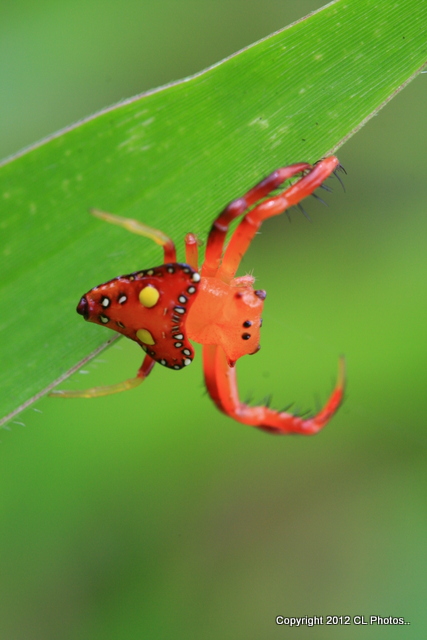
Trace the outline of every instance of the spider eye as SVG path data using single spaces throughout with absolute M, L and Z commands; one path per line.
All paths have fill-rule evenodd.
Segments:
M 244 328 L 248 328 L 252 326 L 252 322 L 248 320 L 244 322 L 243 325 Z
M 242 337 L 243 340 L 249 340 L 251 337 L 251 335 L 247 333 L 243 333 L 241 337 Z

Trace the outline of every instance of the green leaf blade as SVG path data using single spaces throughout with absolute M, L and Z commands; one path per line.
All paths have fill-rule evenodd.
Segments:
M 0 170 L 0 192 L 2 199 L 2 304 L 1 389 L 0 415 L 8 415 L 32 396 L 37 394 L 107 340 L 106 331 L 85 324 L 73 313 L 80 295 L 94 285 L 122 273 L 160 263 L 158 247 L 96 221 L 87 213 L 91 206 L 137 218 L 164 231 L 178 243 L 190 229 L 204 238 L 211 222 L 222 207 L 276 167 L 297 161 L 314 161 L 339 146 L 417 73 L 427 59 L 427 1 L 404 0 L 398 3 L 368 0 L 338 0 L 308 18 L 263 40 L 194 77 L 125 102 L 67 130 L 4 163 Z

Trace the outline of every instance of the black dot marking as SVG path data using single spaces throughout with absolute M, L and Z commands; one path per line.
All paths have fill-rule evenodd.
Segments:
M 243 335 L 241 336 L 243 340 L 249 340 L 251 337 L 251 335 L 247 333 L 243 333 L 245 334 L 241 334 Z
M 177 313 L 181 314 L 185 314 L 185 308 L 179 306 L 175 306 L 177 307 L 174 307 L 174 311 Z
M 174 345 L 176 348 L 181 348 L 183 345 L 183 343 L 181 342 L 175 342 Z
M 123 294 L 121 295 L 120 295 L 118 299 L 118 303 L 122 305 L 123 304 L 127 301 L 127 296 Z
M 183 295 L 181 295 L 178 297 L 178 301 L 182 304 L 185 304 L 187 302 L 187 298 Z
M 167 272 L 172 274 L 173 272 L 174 274 L 175 270 L 173 267 L 168 267 L 167 270 Z
M 190 269 L 188 267 L 184 267 L 183 270 L 184 273 L 190 273 Z
M 187 366 L 191 364 L 192 360 L 189 358 L 187 358 L 183 360 L 184 367 L 185 366 Z
M 190 294 L 194 294 L 196 292 L 196 288 L 194 286 L 190 286 L 189 288 L 188 286 L 187 292 Z
M 183 352 L 182 350 L 183 355 L 187 356 L 191 356 L 191 351 L 188 349 L 183 349 Z
M 244 328 L 248 328 L 252 326 L 252 322 L 248 320 L 244 322 L 243 325 Z
M 149 355 L 153 357 L 155 357 L 156 353 L 154 351 L 150 350 L 149 352 L 148 350 Z
M 101 300 L 101 304 L 103 308 L 108 308 L 111 302 L 109 298 L 107 297 L 103 297 Z
M 174 364 L 173 369 L 178 370 L 180 370 L 182 367 L 179 365 L 175 365 Z
M 152 276 L 154 274 L 154 270 L 151 269 L 146 272 L 148 274 L 146 275 Z
M 194 274 L 193 272 L 192 278 L 191 278 L 193 282 L 199 282 L 201 278 L 200 274 L 196 272 Z
M 99 317 L 100 321 L 104 324 L 108 323 L 110 320 L 107 316 L 103 315 L 100 315 Z
M 125 325 L 122 322 L 118 321 L 117 320 L 117 324 L 120 328 L 125 329 Z
M 167 361 L 164 359 L 162 359 L 159 361 L 161 365 L 165 366 L 167 365 Z
M 177 334 L 176 333 L 173 337 L 178 340 L 182 340 L 184 339 L 184 335 L 181 333 Z

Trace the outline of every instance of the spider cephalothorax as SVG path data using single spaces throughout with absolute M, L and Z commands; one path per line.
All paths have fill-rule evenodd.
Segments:
M 110 394 L 137 386 L 147 377 L 156 362 L 177 371 L 190 364 L 195 356 L 190 340 L 204 345 L 203 352 L 205 380 L 209 394 L 219 409 L 237 421 L 278 434 L 291 433 L 312 434 L 324 427 L 340 406 L 344 390 L 344 365 L 341 359 L 337 385 L 323 409 L 316 415 L 306 418 L 261 406 L 253 407 L 239 401 L 234 363 L 242 356 L 256 353 L 259 349 L 261 317 L 266 291 L 254 289 L 253 276 L 234 277 L 241 259 L 264 220 L 282 213 L 316 190 L 330 174 L 340 168 L 337 158 L 332 155 L 316 164 L 298 163 L 275 171 L 240 198 L 230 203 L 213 223 L 208 238 L 205 259 L 200 271 L 198 265 L 198 242 L 194 235 L 188 233 L 185 239 L 186 263 L 177 263 L 174 243 L 161 232 L 136 221 L 96 210 L 91 212 L 99 218 L 150 238 L 163 247 L 165 264 L 119 277 L 93 288 L 81 298 L 77 310 L 86 320 L 106 326 L 137 342 L 146 354 L 137 376 L 116 385 L 95 388 L 84 391 L 59 391 L 55 393 L 64 397 L 92 397 Z M 283 182 L 299 174 L 299 179 L 278 195 L 270 196 Z M 243 215 L 226 248 L 225 242 L 230 223 Z

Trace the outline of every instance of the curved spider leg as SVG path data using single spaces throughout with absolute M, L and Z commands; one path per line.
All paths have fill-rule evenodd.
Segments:
M 263 201 L 244 216 L 231 238 L 223 257 L 222 263 L 217 273 L 218 277 L 229 283 L 237 271 L 241 260 L 262 223 L 265 219 L 282 213 L 290 207 L 298 205 L 301 200 L 310 195 L 334 172 L 339 164 L 338 159 L 333 155 L 319 162 L 315 165 L 302 177 L 280 194 Z
M 326 404 L 315 416 L 306 419 L 290 414 L 285 411 L 278 411 L 265 406 L 252 407 L 240 401 L 236 378 L 236 368 L 229 366 L 223 349 L 215 345 L 210 345 L 203 348 L 205 380 L 208 391 L 217 408 L 230 417 L 243 424 L 253 426 L 276 435 L 290 434 L 313 435 L 323 428 L 335 414 L 343 400 L 345 381 L 345 365 L 344 358 L 339 359 L 339 371 L 336 385 Z
M 189 233 L 185 235 L 185 247 L 186 263 L 198 272 L 198 246 L 201 244 L 196 235 Z
M 206 250 L 205 259 L 202 269 L 201 275 L 205 277 L 211 277 L 216 275 L 221 259 L 224 247 L 226 236 L 231 222 L 245 212 L 247 208 L 253 205 L 277 188 L 285 181 L 297 174 L 312 169 L 311 165 L 307 163 L 297 163 L 276 170 L 251 189 L 242 197 L 232 201 L 219 215 L 214 222 L 209 233 Z
M 113 394 L 131 389 L 141 384 L 149 374 L 155 365 L 155 361 L 148 355 L 146 355 L 141 366 L 138 371 L 136 377 L 128 379 L 120 383 L 109 385 L 93 387 L 85 390 L 54 390 L 48 395 L 65 398 L 90 398 L 103 396 Z
M 152 240 L 157 244 L 163 247 L 164 253 L 164 263 L 176 263 L 176 249 L 173 241 L 161 231 L 150 227 L 134 219 L 122 217 L 95 209 L 91 209 L 90 212 L 95 216 L 106 222 L 120 226 L 135 234 L 150 238 Z

